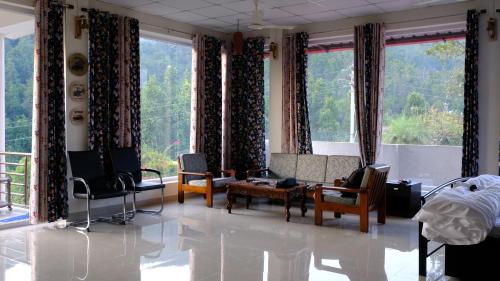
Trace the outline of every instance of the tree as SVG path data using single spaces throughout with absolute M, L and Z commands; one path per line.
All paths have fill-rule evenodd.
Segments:
M 404 108 L 403 112 L 405 116 L 416 116 L 424 114 L 427 108 L 427 104 L 423 98 L 420 94 L 414 91 L 408 95 L 406 104 Z

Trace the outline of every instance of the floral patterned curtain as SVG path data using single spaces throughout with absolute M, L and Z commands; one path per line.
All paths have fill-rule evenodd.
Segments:
M 190 144 L 192 152 L 201 152 L 206 154 L 208 170 L 215 174 L 221 171 L 222 151 L 222 87 L 221 64 L 221 55 L 222 41 L 216 38 L 204 35 L 196 35 L 193 41 L 192 70 L 194 74 L 192 77 L 192 106 L 191 135 Z
M 47 221 L 54 221 L 60 218 L 65 219 L 68 215 L 68 197 L 65 177 L 66 173 L 65 116 L 65 93 L 64 82 L 63 7 L 59 2 L 48 0 L 37 0 L 35 4 L 35 41 L 34 64 L 35 76 L 33 88 L 33 129 L 30 196 L 30 223 L 37 223 Z
M 90 9 L 89 14 L 89 138 L 89 149 L 98 151 L 106 164 L 108 160 L 106 156 L 108 149 L 118 147 L 134 147 L 140 160 L 140 144 L 141 140 L 140 129 L 140 75 L 139 52 L 139 20 Z
M 367 24 L 359 26 L 355 26 L 354 33 L 354 51 L 355 57 L 354 61 L 355 85 L 355 102 L 359 135 L 359 141 L 362 163 L 364 165 L 374 164 L 377 158 L 381 141 L 382 122 L 383 112 L 383 89 L 385 61 L 385 48 L 384 29 L 381 24 L 376 23 L 374 24 Z
M 282 152 L 303 154 L 312 153 L 312 144 L 309 119 L 307 96 L 307 52 L 309 35 L 306 33 L 302 32 L 300 33 L 292 34 L 284 39 L 283 48 L 283 107 L 282 112 L 283 116 L 282 123 Z
M 465 58 L 465 72 L 464 95 L 464 109 L 463 134 L 462 176 L 466 177 L 478 175 L 478 160 L 479 156 L 478 133 L 478 62 L 479 46 L 478 42 L 479 32 L 479 19 L 480 13 L 475 10 L 469 10 L 467 13 L 466 51 Z
M 230 145 L 230 166 L 237 171 L 237 177 L 243 178 L 247 169 L 265 167 L 265 146 L 264 123 L 264 82 L 263 78 L 264 68 L 264 39 L 260 38 L 249 38 L 245 40 L 243 48 L 243 55 L 231 55 L 231 62 L 230 113 L 231 126 L 230 129 L 230 139 L 233 140 Z

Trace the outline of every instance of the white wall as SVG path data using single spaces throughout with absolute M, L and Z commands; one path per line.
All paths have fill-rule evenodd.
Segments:
M 377 163 L 382 163 L 390 165 L 391 169 L 389 175 L 389 179 L 409 179 L 422 182 L 425 185 L 437 185 L 451 179 L 460 177 L 462 149 L 460 146 L 420 145 L 404 145 L 382 144 Z M 313 141 L 313 150 L 315 154 L 328 155 L 359 155 L 359 143 L 339 143 L 320 141 Z
M 479 48 L 479 149 L 479 165 L 480 173 L 488 173 L 498 175 L 500 124 L 500 96 L 500 42 L 498 38 L 496 41 L 491 41 L 487 38 L 486 23 L 488 17 L 496 17 L 498 21 L 498 13 L 495 12 L 495 8 L 500 8 L 500 1 L 482 0 L 477 3 L 478 8 L 488 9 L 488 14 L 481 16 Z

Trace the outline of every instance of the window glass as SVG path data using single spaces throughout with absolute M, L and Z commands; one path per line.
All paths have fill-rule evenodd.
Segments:
M 434 42 L 386 47 L 386 65 L 384 103 L 384 120 L 383 143 L 392 144 L 449 145 L 462 146 L 463 118 L 463 105 L 464 63 L 465 44 L 464 40 L 449 40 L 445 42 Z
M 353 76 L 353 49 L 319 53 L 311 53 L 308 57 L 308 67 L 307 74 L 309 117 L 312 141 L 331 142 L 354 142 L 356 138 L 356 125 L 354 121 L 354 101 L 352 96 Z
M 168 42 L 141 38 L 140 43 L 141 75 L 141 127 L 142 141 L 141 145 L 143 166 L 161 170 L 163 176 L 176 176 L 177 168 L 176 157 L 180 154 L 189 152 L 190 131 L 191 95 L 191 80 L 192 50 L 191 46 L 186 46 Z

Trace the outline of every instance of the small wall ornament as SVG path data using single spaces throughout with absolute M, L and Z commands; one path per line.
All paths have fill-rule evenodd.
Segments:
M 83 83 L 78 82 L 74 82 L 72 83 L 71 83 L 69 91 L 70 97 L 70 98 L 75 101 L 84 101 L 86 97 L 87 93 L 87 88 L 85 84 Z
M 70 120 L 73 125 L 81 125 L 84 123 L 85 119 L 85 113 L 83 109 L 79 108 L 74 108 L 76 109 L 72 109 L 70 113 Z
M 86 74 L 88 70 L 88 62 L 86 56 L 80 53 L 74 53 L 69 57 L 68 62 L 68 66 L 71 73 L 77 76 L 82 76 Z

